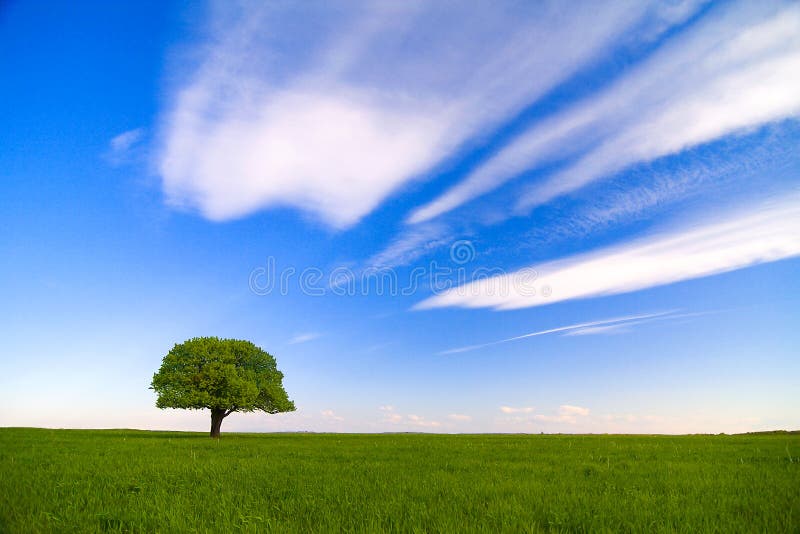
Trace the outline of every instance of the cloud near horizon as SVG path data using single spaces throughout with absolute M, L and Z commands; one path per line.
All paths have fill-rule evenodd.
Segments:
M 530 413 L 534 411 L 535 407 L 519 407 L 501 406 L 500 411 L 506 414 L 525 413 Z
M 510 408 L 505 406 L 501 407 L 501 412 L 511 416 L 503 420 L 504 423 L 529 425 L 535 423 L 550 423 L 575 425 L 581 420 L 585 420 L 590 414 L 590 410 L 584 407 L 564 404 L 559 406 L 555 413 L 547 414 L 533 414 L 533 408 L 526 408 L 520 409 Z
M 394 406 L 389 405 L 379 406 L 379 411 L 383 412 L 383 417 L 380 423 L 408 427 L 436 428 L 443 426 L 441 422 L 434 420 L 430 420 L 425 417 L 414 414 L 405 415 L 396 412 Z M 468 421 L 469 416 L 465 416 L 457 414 L 453 414 L 448 417 L 453 420 L 464 421 Z
M 326 420 L 331 421 L 340 421 L 338 422 L 344 421 L 344 417 L 338 416 L 333 410 L 328 409 L 320 411 L 320 415 Z

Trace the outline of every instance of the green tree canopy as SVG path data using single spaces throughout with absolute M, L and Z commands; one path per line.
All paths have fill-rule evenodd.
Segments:
M 234 412 L 251 412 L 259 410 L 272 414 L 296 410 L 294 404 L 289 398 L 282 384 L 283 374 L 278 370 L 275 358 L 249 341 L 208 337 L 198 337 L 175 345 L 163 359 L 161 367 L 153 378 L 151 387 L 157 394 L 156 406 L 160 408 L 211 409 L 211 437 L 218 437 L 223 419 Z

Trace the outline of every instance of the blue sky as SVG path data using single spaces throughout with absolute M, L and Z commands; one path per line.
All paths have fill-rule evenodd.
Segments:
M 206 429 L 208 413 L 157 410 L 147 385 L 171 345 L 198 334 L 249 339 L 276 355 L 297 413 L 235 415 L 226 421 L 226 430 L 509 432 L 727 432 L 800 427 L 800 312 L 800 6 L 792 2 L 596 2 L 566 6 L 559 2 L 395 3 L 84 3 L 76 5 L 10 1 L 0 6 L 0 179 L 2 184 L 0 300 L 0 425 Z

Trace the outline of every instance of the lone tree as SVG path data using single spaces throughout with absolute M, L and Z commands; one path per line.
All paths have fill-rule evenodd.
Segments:
M 223 419 L 234 412 L 252 412 L 258 410 L 271 414 L 294 411 L 295 407 L 282 386 L 283 374 L 278 370 L 275 358 L 249 341 L 208 337 L 197 337 L 175 345 L 163 359 L 161 367 L 152 379 L 151 387 L 158 395 L 156 403 L 158 408 L 211 409 L 211 438 L 219 437 Z

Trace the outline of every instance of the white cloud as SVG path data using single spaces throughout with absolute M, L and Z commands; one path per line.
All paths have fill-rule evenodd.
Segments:
M 683 204 L 693 197 L 712 199 L 716 205 L 723 205 L 732 192 L 737 192 L 737 185 L 757 182 L 760 187 L 748 195 L 750 201 L 760 202 L 774 193 L 779 184 L 768 184 L 763 178 L 779 171 L 797 160 L 794 137 L 794 128 L 779 126 L 748 136 L 742 136 L 734 142 L 718 145 L 712 154 L 701 149 L 682 154 L 678 166 L 672 161 L 665 161 L 655 165 L 642 166 L 624 177 L 624 188 L 610 183 L 609 187 L 593 188 L 582 197 L 581 207 L 559 216 L 550 223 L 539 222 L 526 238 L 538 244 L 595 233 L 620 223 L 624 224 L 651 217 L 658 212 L 666 212 L 671 205 Z
M 542 330 L 491 342 L 460 347 L 443 351 L 438 354 L 454 354 L 466 352 L 509 342 L 555 333 L 563 333 L 567 335 L 577 332 L 582 332 L 586 334 L 599 332 L 591 332 L 590 329 L 594 329 L 607 327 L 626 326 L 657 318 L 684 316 L 686 314 L 676 315 L 671 312 L 654 313 L 626 316 L 574 324 Z M 503 406 L 501 409 L 505 413 L 514 413 L 516 409 Z
M 504 310 L 544 305 L 567 300 L 619 294 L 725 272 L 800 255 L 800 195 L 793 191 L 785 199 L 755 206 L 709 223 L 666 233 L 655 234 L 641 240 L 543 264 L 536 267 L 539 276 L 533 281 L 522 271 L 473 282 L 431 297 L 417 304 L 416 310 L 450 306 Z
M 561 405 L 556 414 L 549 415 L 547 414 L 536 414 L 530 418 L 534 421 L 552 423 L 561 423 L 573 425 L 578 423 L 579 418 L 587 417 L 591 411 L 587 408 L 578 406 L 566 405 Z
M 397 414 L 392 413 L 388 414 L 384 417 L 383 422 L 391 423 L 396 424 L 403 422 L 404 418 L 402 415 L 398 414 Z
M 592 326 L 580 328 L 566 332 L 562 335 L 569 336 L 583 336 L 587 335 L 610 334 L 624 333 L 630 331 L 630 326 L 639 322 L 637 320 L 633 322 L 625 323 L 620 323 L 602 326 Z
M 390 107 L 372 95 L 335 89 L 314 91 L 293 88 L 264 98 L 259 110 L 241 110 L 241 116 L 231 116 L 222 121 L 193 117 L 189 123 L 177 119 L 169 135 L 169 149 L 161 164 L 165 190 L 171 202 L 197 205 L 208 219 L 223 220 L 238 217 L 267 206 L 286 205 L 300 207 L 317 215 L 332 226 L 347 227 L 356 222 L 406 179 L 419 173 L 433 162 L 444 124 L 432 114 L 396 105 Z
M 430 420 L 422 416 L 414 414 L 403 415 L 395 412 L 395 408 L 392 406 L 382 406 L 379 408 L 384 414 L 381 422 L 384 423 L 399 426 L 412 427 L 435 428 L 441 426 L 441 422 L 434 420 Z
M 530 413 L 534 411 L 534 407 L 519 407 L 501 406 L 500 411 L 506 414 L 525 413 Z
M 110 142 L 110 147 L 113 152 L 118 153 L 124 152 L 131 148 L 131 146 L 140 140 L 144 133 L 144 129 L 140 128 L 130 130 L 126 131 L 114 137 Z
M 659 434 L 716 433 L 721 432 L 734 433 L 782 428 L 792 428 L 797 425 L 783 416 L 766 418 L 744 417 L 741 413 L 731 414 L 722 414 L 713 412 L 698 405 L 692 413 L 678 413 L 664 414 L 638 413 L 623 409 L 621 412 L 596 415 L 590 412 L 585 415 L 571 415 L 563 411 L 563 407 L 550 414 L 540 414 L 529 416 L 513 416 L 498 418 L 493 428 L 494 432 L 513 432 L 526 431 L 531 432 L 612 433 Z
M 414 427 L 433 428 L 442 426 L 441 422 L 435 420 L 431 420 L 419 415 L 413 414 L 404 415 L 396 412 L 395 407 L 391 405 L 383 405 L 378 408 L 383 414 L 383 419 L 380 421 L 385 424 L 390 424 L 394 426 L 402 426 L 410 428 Z
M 547 414 L 517 415 L 513 415 L 510 417 L 502 418 L 502 423 L 516 425 L 531 425 L 537 423 L 550 423 L 574 425 L 586 421 L 591 412 L 588 408 L 566 404 L 560 406 L 555 413 Z M 505 414 L 529 414 L 533 412 L 533 408 L 516 409 L 502 406 L 501 411 Z
M 198 211 L 211 220 L 232 219 L 270 206 L 292 206 L 341 229 L 353 225 L 406 182 L 426 171 L 476 135 L 481 135 L 565 79 L 633 28 L 654 28 L 687 15 L 628 0 L 566 7 L 557 2 L 515 5 L 503 10 L 491 3 L 466 5 L 429 3 L 324 5 L 214 5 L 211 38 L 200 47 L 202 60 L 194 72 L 180 78 L 189 82 L 178 88 L 164 117 L 159 168 L 169 203 Z
M 578 406 L 570 405 L 561 405 L 558 412 L 562 415 L 581 416 L 588 416 L 591 411 L 587 408 Z
M 325 419 L 333 421 L 344 421 L 344 418 L 335 414 L 336 413 L 332 410 L 328 409 L 326 410 L 322 410 L 320 413 Z
M 434 224 L 429 224 L 418 226 L 395 239 L 380 252 L 374 255 L 365 262 L 368 267 L 383 268 L 389 268 L 406 265 L 426 254 L 442 246 L 451 242 L 452 238 L 448 230 L 444 225 Z
M 516 211 L 522 212 L 638 162 L 652 160 L 716 138 L 800 113 L 800 6 L 794 4 L 782 8 L 778 2 L 741 3 L 712 9 L 709 15 L 688 32 L 677 36 L 649 59 L 603 91 L 532 127 L 476 169 L 463 181 L 411 215 L 410 222 L 420 222 L 433 218 L 493 189 L 523 173 L 545 163 L 578 156 L 578 161 L 533 187 L 517 201 Z
M 119 164 L 127 160 L 135 145 L 140 142 L 144 135 L 145 131 L 143 128 L 136 128 L 124 132 L 112 138 L 109 144 L 109 149 L 107 153 L 108 160 L 113 164 Z
M 468 422 L 472 420 L 472 417 L 468 415 L 462 414 L 448 414 L 448 419 L 459 422 Z
M 320 337 L 320 334 L 312 332 L 307 332 L 309 333 L 304 333 L 298 334 L 291 338 L 291 339 L 286 343 L 290 345 L 299 344 L 311 341 Z
M 421 416 L 410 414 L 406 416 L 406 423 L 413 426 L 426 427 L 437 427 L 441 426 L 441 423 L 437 421 L 429 420 Z

